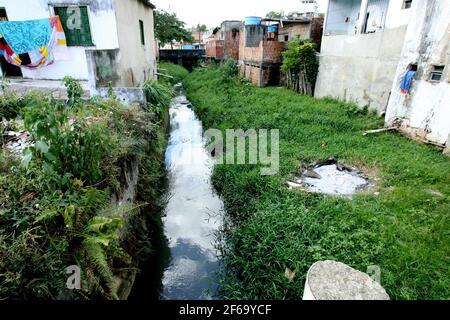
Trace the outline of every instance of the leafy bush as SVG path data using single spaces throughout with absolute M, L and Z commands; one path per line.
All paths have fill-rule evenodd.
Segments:
M 174 95 L 174 90 L 167 84 L 162 82 L 151 80 L 147 80 L 144 84 L 143 88 L 145 92 L 148 104 L 149 111 L 154 113 L 161 118 L 162 113 L 168 108 Z
M 8 120 L 13 119 L 23 114 L 23 110 L 30 102 L 30 97 L 33 95 L 22 96 L 7 90 L 0 95 L 0 120 L 4 118 L 4 119 Z
M 158 72 L 163 75 L 159 75 L 159 77 L 158 81 L 163 82 L 170 83 L 168 84 L 174 85 L 183 81 L 189 73 L 188 70 L 181 66 L 168 62 L 160 62 L 158 65 Z M 169 76 L 170 77 L 165 77 L 164 75 Z
M 309 40 L 294 39 L 288 42 L 286 51 L 283 54 L 283 59 L 282 70 L 287 73 L 287 77 L 288 85 L 292 87 L 303 94 L 313 95 L 315 85 L 319 69 L 319 65 L 315 48 L 315 44 Z
M 231 59 L 227 59 L 221 63 L 219 68 L 223 74 L 226 78 L 232 78 L 237 76 L 238 74 L 238 65 L 237 61 Z
M 102 176 L 101 167 L 103 159 L 107 157 L 110 149 L 114 147 L 111 143 L 108 127 L 93 123 L 83 117 L 70 119 L 68 111 L 64 105 L 51 99 L 37 100 L 38 106 L 33 105 L 27 108 L 25 115 L 25 126 L 35 141 L 34 146 L 30 147 L 24 156 L 24 164 L 27 168 L 33 156 L 37 161 L 35 163 L 42 166 L 51 183 L 56 183 L 50 187 L 65 190 L 70 186 L 72 178 L 80 179 L 89 185 L 97 183 Z
M 67 90 L 68 98 L 68 104 L 72 106 L 78 103 L 79 103 L 83 93 L 83 89 L 79 81 L 71 77 L 67 76 L 62 79 Z
M 24 110 L 25 124 L 36 144 L 26 153 L 22 167 L 16 158 L 4 150 L 0 151 L 0 299 L 72 299 L 117 298 L 117 289 L 114 277 L 119 271 L 136 267 L 142 247 L 131 246 L 123 237 L 125 226 L 133 238 L 145 238 L 148 242 L 148 234 L 140 235 L 143 231 L 132 231 L 135 225 L 123 223 L 128 215 L 133 216 L 132 221 L 139 226 L 145 222 L 145 215 L 139 214 L 139 204 L 131 204 L 112 209 L 110 199 L 120 197 L 124 190 L 127 164 L 133 161 L 139 165 L 140 174 L 146 183 L 145 192 L 140 193 L 139 201 L 153 203 L 160 189 L 159 180 L 163 167 L 160 129 L 157 125 L 149 123 L 149 114 L 137 107 L 125 107 L 115 100 L 91 100 L 77 103 L 77 108 L 69 107 L 48 97 L 26 97 L 30 102 Z M 66 268 L 71 265 L 79 265 L 82 273 L 82 290 L 66 291 Z

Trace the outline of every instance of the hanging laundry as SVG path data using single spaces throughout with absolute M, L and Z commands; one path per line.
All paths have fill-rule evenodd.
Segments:
M 66 55 L 67 48 L 65 36 L 59 16 L 53 16 L 47 19 L 24 21 L 14 21 L 0 22 L 0 54 L 4 55 L 7 62 L 19 66 L 34 69 L 49 65 L 53 63 L 55 59 L 54 54 L 57 49 L 63 49 L 58 51 L 60 56 Z
M 402 94 L 409 94 L 412 85 L 413 79 L 416 73 L 415 71 L 411 70 L 409 70 L 404 76 L 400 86 L 400 90 Z
M 17 54 L 26 53 L 49 43 L 52 33 L 52 29 L 49 18 L 45 19 L 22 21 L 10 21 L 0 22 L 0 32 L 13 51 Z

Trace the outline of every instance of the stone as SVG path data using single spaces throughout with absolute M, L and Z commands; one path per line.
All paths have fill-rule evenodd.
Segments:
M 368 275 L 339 262 L 328 260 L 326 261 L 321 261 L 314 263 L 308 271 L 303 300 L 390 300 L 389 296 L 381 285 L 375 281 Z
M 319 179 L 323 178 L 315 171 L 310 169 L 306 171 L 304 175 L 306 177 L 315 179 Z

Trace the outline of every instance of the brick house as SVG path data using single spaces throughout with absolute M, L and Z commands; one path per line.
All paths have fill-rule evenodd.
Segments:
M 241 21 L 223 21 L 220 28 L 216 28 L 213 32 L 213 34 L 208 41 L 206 45 L 206 56 L 211 59 L 218 61 L 225 59 L 239 60 L 239 46 L 240 32 L 242 25 L 243 25 Z

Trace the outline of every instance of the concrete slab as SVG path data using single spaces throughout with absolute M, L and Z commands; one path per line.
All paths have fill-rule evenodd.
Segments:
M 67 99 L 67 91 L 64 85 L 64 82 L 60 80 L 38 80 L 22 78 L 7 78 L 5 83 L 8 89 L 19 94 L 24 94 L 35 91 L 47 93 L 51 94 L 57 99 Z M 88 81 L 79 81 L 84 91 L 83 98 L 90 98 L 90 90 Z
M 339 262 L 329 260 L 325 261 L 320 261 L 313 264 L 308 272 L 303 300 L 390 300 L 389 296 L 381 285 L 366 274 Z

